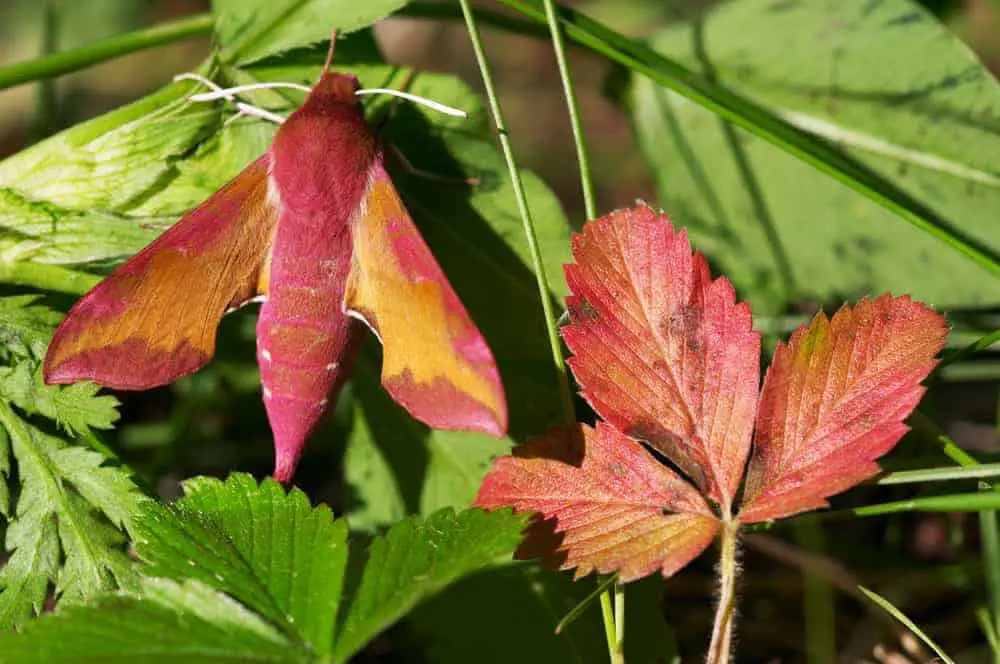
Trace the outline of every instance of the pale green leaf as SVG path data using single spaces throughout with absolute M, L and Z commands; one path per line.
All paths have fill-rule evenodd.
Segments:
M 288 639 L 265 620 L 232 599 L 195 581 L 176 582 L 150 578 L 143 581 L 141 592 L 104 595 L 90 605 L 65 607 L 56 613 L 31 622 L 20 635 L 8 631 L 0 635 L 0 661 L 61 664 L 65 662 L 102 664 L 142 662 L 155 663 L 215 664 L 252 662 L 289 663 L 316 661 L 303 647 Z
M 1000 171 L 996 166 L 1000 137 L 993 128 L 1000 113 L 1000 85 L 964 44 L 916 2 L 905 0 L 846 4 L 838 0 L 775 4 L 770 0 L 744 0 L 723 4 L 696 22 L 677 24 L 654 40 L 655 49 L 761 104 L 791 124 L 837 146 L 858 163 L 887 178 L 953 224 L 952 231 L 995 255 L 1000 251 L 994 216 L 1000 202 Z M 661 204 L 677 223 L 686 226 L 698 248 L 711 256 L 759 310 L 781 310 L 786 303 L 803 300 L 840 301 L 872 292 L 901 291 L 941 307 L 991 306 L 1000 301 L 1000 280 L 984 279 L 982 269 L 957 252 L 943 250 L 938 240 L 786 153 L 720 121 L 712 113 L 638 78 L 632 92 L 633 117 L 641 144 L 658 180 Z M 780 39 L 761 38 L 762 34 L 783 35 Z

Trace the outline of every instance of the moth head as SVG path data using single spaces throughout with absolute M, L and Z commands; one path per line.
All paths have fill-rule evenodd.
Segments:
M 360 83 L 354 75 L 336 72 L 325 72 L 309 94 L 309 101 L 321 100 L 325 103 L 340 103 L 354 106 L 357 102 L 356 92 L 360 89 Z

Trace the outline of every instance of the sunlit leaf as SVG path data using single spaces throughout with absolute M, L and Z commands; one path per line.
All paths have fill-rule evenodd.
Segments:
M 583 424 L 577 429 L 561 429 L 516 448 L 513 456 L 499 458 L 483 483 L 475 504 L 490 509 L 505 506 L 536 512 L 553 524 L 557 557 L 562 569 L 575 569 L 578 577 L 592 572 L 617 573 L 626 582 L 659 570 L 667 577 L 688 563 L 712 541 L 719 523 L 698 491 L 655 458 L 639 444 L 602 422 L 595 430 Z M 543 528 L 535 527 L 524 548 L 548 554 L 552 544 L 531 539 L 551 536 Z
M 906 297 L 883 296 L 875 300 L 863 300 L 853 307 L 843 306 L 831 320 L 819 313 L 808 328 L 798 328 L 787 344 L 780 345 L 766 374 L 740 518 L 746 523 L 777 518 L 827 505 L 825 498 L 842 491 L 879 472 L 875 459 L 889 451 L 908 429 L 903 422 L 925 392 L 920 383 L 936 364 L 934 358 L 943 346 L 947 329 L 943 318 L 933 310 Z
M 677 233 L 666 217 L 643 205 L 589 222 L 572 243 L 576 264 L 566 267 L 567 280 L 573 295 L 567 299 L 571 323 L 562 333 L 574 356 L 569 363 L 586 399 L 603 418 L 628 435 L 649 443 L 678 465 L 708 497 L 728 511 L 739 484 L 750 442 L 757 398 L 760 342 L 758 333 L 752 331 L 750 307 L 736 302 L 734 289 L 725 277 L 712 281 L 705 258 L 691 250 L 685 231 Z

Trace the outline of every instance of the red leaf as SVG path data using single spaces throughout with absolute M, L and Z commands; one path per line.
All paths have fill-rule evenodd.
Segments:
M 846 305 L 830 320 L 820 313 L 808 328 L 798 328 L 787 345 L 779 346 L 764 382 L 754 444 L 740 520 L 750 522 L 773 519 L 828 505 L 825 499 L 876 474 L 879 469 L 874 460 L 889 451 L 908 429 L 903 423 L 925 391 L 919 384 L 936 364 L 935 355 L 942 349 L 947 329 L 943 318 L 931 309 L 906 297 L 893 298 L 887 295 L 874 300 L 862 300 L 852 309 Z
M 567 300 L 572 322 L 563 332 L 566 343 L 575 356 L 569 361 L 584 396 L 601 417 L 633 438 L 646 441 L 673 461 L 702 491 L 728 514 L 748 456 L 759 387 L 759 334 L 753 331 L 749 305 L 736 302 L 733 287 L 725 277 L 712 281 L 704 256 L 692 252 L 685 231 L 676 234 L 667 217 L 643 205 L 589 222 L 572 243 L 577 264 L 566 266 L 567 280 L 574 295 Z
M 599 422 L 596 429 L 580 424 L 579 428 L 557 429 L 514 450 L 514 455 L 497 459 L 481 485 L 475 505 L 489 509 L 512 506 L 519 511 L 538 511 L 562 538 L 548 539 L 549 547 L 558 546 L 556 552 L 539 549 L 540 539 L 526 543 L 536 555 L 562 554 L 562 569 L 577 568 L 577 578 L 595 570 L 601 573 L 617 572 L 624 581 L 640 578 L 659 569 L 665 577 L 675 573 L 711 543 L 719 523 L 695 488 L 652 456 L 646 449 L 611 427 Z

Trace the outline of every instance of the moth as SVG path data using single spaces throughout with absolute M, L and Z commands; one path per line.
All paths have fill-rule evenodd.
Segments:
M 353 75 L 330 71 L 333 41 L 326 65 L 303 105 L 281 123 L 268 151 L 217 192 L 111 274 L 75 304 L 56 331 L 44 361 L 44 382 L 58 385 L 87 379 L 119 390 L 142 390 L 166 384 L 203 367 L 214 355 L 217 324 L 226 313 L 256 299 L 261 302 L 256 331 L 262 395 L 275 443 L 275 479 L 289 482 L 305 442 L 347 378 L 366 325 L 383 344 L 382 385 L 412 416 L 434 428 L 477 431 L 501 437 L 507 429 L 507 406 L 501 381 L 490 348 L 466 311 L 405 208 L 386 170 L 387 146 L 367 124 L 359 104 L 360 83 Z M 252 107 L 240 103 L 240 114 L 255 114 Z

